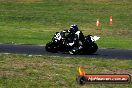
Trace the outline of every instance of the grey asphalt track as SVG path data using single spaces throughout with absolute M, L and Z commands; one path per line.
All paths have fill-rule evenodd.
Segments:
M 94 57 L 98 58 L 103 57 L 101 58 L 113 59 L 111 58 L 116 59 L 132 59 L 132 50 L 120 49 L 98 49 L 98 50 L 95 54 L 91 55 L 72 55 L 60 53 L 52 53 L 48 52 L 45 50 L 45 46 L 33 45 L 22 45 L 6 44 L 0 44 L 0 53 L 7 53 L 22 54 L 33 55 L 37 55 L 52 56 L 56 56 L 71 57 Z

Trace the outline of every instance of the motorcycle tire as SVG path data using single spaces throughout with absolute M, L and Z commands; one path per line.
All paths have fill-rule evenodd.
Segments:
M 88 50 L 88 54 L 92 54 L 96 52 L 98 49 L 98 47 L 96 43 L 92 43 L 92 45 L 91 43 Z
M 57 53 L 57 48 L 54 44 L 53 42 L 48 42 L 50 43 L 47 43 L 45 47 L 46 51 L 50 52 Z

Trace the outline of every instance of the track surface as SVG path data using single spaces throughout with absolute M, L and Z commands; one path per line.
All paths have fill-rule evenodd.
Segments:
M 52 53 L 48 52 L 45 50 L 45 46 L 29 45 L 21 45 L 5 44 L 0 44 L 0 53 L 10 53 L 21 54 L 34 55 L 38 55 L 53 56 L 57 56 L 72 57 L 100 57 L 107 58 L 111 59 L 109 58 L 122 59 L 132 59 L 132 50 L 115 49 L 98 49 L 98 50 L 95 54 L 91 55 L 72 55 L 60 53 Z

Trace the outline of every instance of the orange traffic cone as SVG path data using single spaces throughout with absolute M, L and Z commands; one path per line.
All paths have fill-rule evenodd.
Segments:
M 112 25 L 113 21 L 112 23 L 112 16 L 110 16 L 110 20 L 109 24 Z
M 97 27 L 100 26 L 99 19 L 96 20 L 96 25 Z

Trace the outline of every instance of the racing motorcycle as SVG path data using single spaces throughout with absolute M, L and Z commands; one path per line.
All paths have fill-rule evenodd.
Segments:
M 84 42 L 79 46 L 78 47 L 70 46 L 67 45 L 68 43 L 69 38 L 67 34 L 66 36 L 65 33 L 61 32 L 56 32 L 53 37 L 51 42 L 47 43 L 45 47 L 46 51 L 55 53 L 60 52 L 68 52 L 70 54 L 92 54 L 96 52 L 98 48 L 97 44 L 94 42 L 96 41 L 101 37 L 96 36 L 92 36 L 92 35 L 85 36 Z

